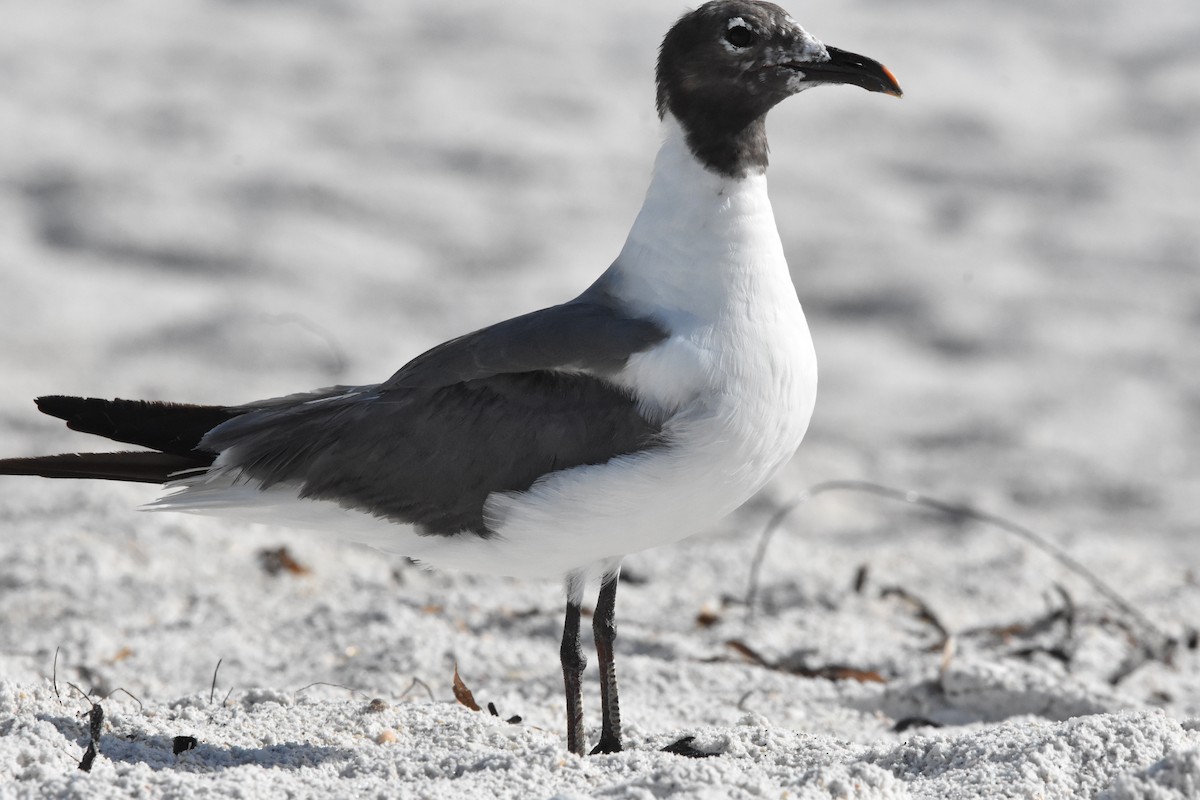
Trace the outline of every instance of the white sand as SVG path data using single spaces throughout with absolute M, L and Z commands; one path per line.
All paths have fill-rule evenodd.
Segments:
M 132 511 L 153 488 L 9 478 L 0 481 L 0 797 L 212 796 L 1069 798 L 1185 798 L 1200 790 L 1200 655 L 1185 645 L 1200 616 L 1200 111 L 1200 15 L 1193 0 L 974 5 L 862 2 L 790 8 L 817 36 L 888 63 L 908 92 L 903 102 L 846 88 L 812 91 L 772 113 L 772 199 L 822 362 L 822 390 L 810 437 L 785 473 L 748 507 L 681 545 L 629 557 L 619 603 L 618 663 L 630 751 L 582 760 L 565 754 L 558 648 L 561 596 L 556 585 L 424 573 L 398 560 L 308 534 Z M 610 261 L 637 210 L 656 143 L 651 74 L 657 40 L 682 8 L 678 3 L 314 3 L 54 0 L 15 8 L 0 26 L 0 282 L 0 454 L 84 450 L 91 442 L 36 414 L 29 399 L 48 392 L 232 403 L 329 384 L 380 381 L 411 356 L 449 336 L 574 295 Z M 808 485 L 837 477 L 875 480 L 977 505 L 1037 528 L 1103 578 L 1179 644 L 1170 663 L 1147 661 L 1114 683 L 1134 654 L 1127 616 L 1052 558 L 991 527 L 957 523 L 866 495 L 828 493 L 797 511 L 771 543 L 754 618 L 740 605 L 760 529 L 774 509 Z M 93 771 L 75 769 L 89 740 L 85 703 L 66 682 L 110 696 Z M 450 686 L 455 661 L 478 700 L 524 720 L 515 725 L 455 705 Z M 1034 621 L 1063 604 L 1057 585 L 1074 601 L 1073 629 L 984 631 Z M 257 553 L 283 545 L 310 573 L 267 575 Z M 955 638 L 948 656 L 936 630 L 888 586 L 921 598 Z M 657 751 L 684 734 L 722 757 L 695 761 Z M 795 674 L 833 664 L 879 675 L 886 683 Z M 593 668 L 584 700 L 594 739 L 599 713 Z M 197 736 L 197 748 L 173 756 L 173 736 Z M 898 720 L 917 717 L 942 724 L 892 732 Z M 748 660 L 730 641 L 750 647 L 775 669 Z M 57 647 L 59 698 L 49 681 Z

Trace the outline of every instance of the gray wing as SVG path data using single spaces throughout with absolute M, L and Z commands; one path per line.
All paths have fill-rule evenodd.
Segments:
M 425 534 L 452 535 L 467 531 L 490 536 L 483 512 L 484 501 L 492 492 L 525 490 L 546 473 L 577 466 L 603 463 L 614 457 L 646 450 L 660 444 L 660 426 L 640 415 L 632 395 L 601 377 L 618 369 L 630 356 L 666 337 L 654 323 L 623 318 L 603 306 L 577 303 L 535 312 L 448 342 L 415 359 L 384 384 L 307 396 L 255 407 L 210 431 L 200 445 L 217 453 L 229 449 L 233 463 L 266 488 L 278 484 L 298 485 L 301 496 L 331 501 L 399 522 L 412 523 Z
M 495 375 L 546 370 L 584 371 L 602 376 L 611 374 L 623 367 L 630 355 L 650 347 L 666 338 L 667 333 L 653 321 L 625 316 L 606 303 L 578 300 L 517 317 L 451 340 L 432 349 L 412 360 L 381 386 L 385 388 L 436 387 Z

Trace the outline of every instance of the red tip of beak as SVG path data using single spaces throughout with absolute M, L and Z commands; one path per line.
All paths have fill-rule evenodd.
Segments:
M 884 92 L 897 97 L 902 97 L 903 93 L 893 73 L 886 66 L 880 65 L 883 72 L 890 81 L 894 89 Z

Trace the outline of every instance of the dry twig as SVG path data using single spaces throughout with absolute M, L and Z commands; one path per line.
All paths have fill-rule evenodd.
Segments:
M 792 512 L 818 495 L 834 491 L 848 491 L 861 492 L 931 509 L 955 519 L 969 519 L 992 525 L 1018 537 L 1047 554 L 1087 582 L 1136 625 L 1150 642 L 1139 640 L 1140 649 L 1149 657 L 1159 660 L 1167 660 L 1175 642 L 1122 596 L 1085 566 L 1045 537 L 1028 528 L 1003 517 L 983 511 L 967 505 L 952 503 L 911 491 L 902 490 L 866 481 L 850 480 L 834 480 L 820 483 L 803 492 L 777 510 L 764 527 L 752 562 L 745 602 L 750 614 L 755 612 L 763 562 L 772 536 Z

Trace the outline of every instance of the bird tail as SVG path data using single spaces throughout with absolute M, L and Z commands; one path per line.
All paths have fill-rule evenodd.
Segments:
M 149 448 L 152 452 L 77 453 L 38 457 L 0 459 L 0 475 L 33 475 L 56 478 L 83 478 L 158 483 L 164 483 L 180 472 L 205 468 L 213 462 L 215 454 L 200 449 L 200 441 L 211 429 L 245 411 L 219 406 L 207 406 L 117 399 L 113 400 L 59 396 L 47 396 L 36 399 L 39 411 L 64 420 L 70 429 L 102 436 L 115 441 Z

